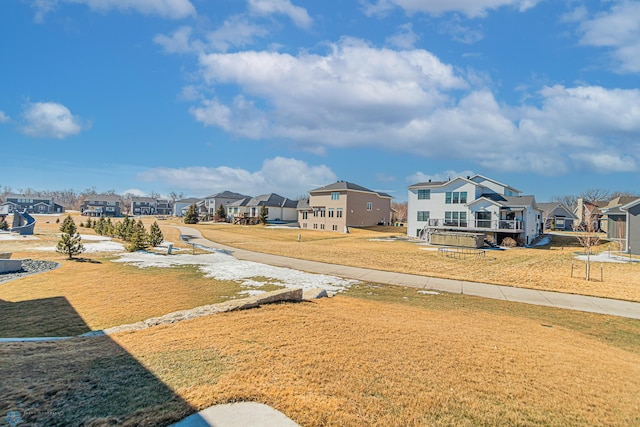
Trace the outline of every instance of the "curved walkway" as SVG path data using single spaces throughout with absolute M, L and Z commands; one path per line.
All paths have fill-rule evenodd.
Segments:
M 201 232 L 191 227 L 175 226 L 180 230 L 181 236 L 188 243 L 214 249 L 224 250 L 239 259 L 314 273 L 332 275 L 344 278 L 430 290 L 468 295 L 508 301 L 624 317 L 636 319 L 640 319 L 640 303 L 564 293 L 528 289 L 482 283 L 432 277 L 323 263 L 249 251 L 218 244 L 202 237 Z

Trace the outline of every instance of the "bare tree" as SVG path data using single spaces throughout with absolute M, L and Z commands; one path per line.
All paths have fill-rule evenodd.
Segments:
M 609 190 L 594 188 L 584 190 L 578 197 L 583 199 L 587 202 L 594 203 L 600 201 L 606 201 L 610 200 L 611 196 L 611 192 Z
M 589 213 L 589 217 L 580 225 L 574 226 L 574 230 L 576 231 L 575 237 L 584 249 L 586 256 L 586 280 L 590 281 L 590 265 L 592 248 L 599 245 L 600 241 L 600 236 L 598 233 L 598 224 L 597 215 L 593 213 Z
M 552 197 L 551 201 L 561 203 L 572 211 L 575 211 L 577 207 L 578 203 L 578 198 L 580 197 L 573 195 L 564 195 L 560 196 L 556 196 Z
M 395 211 L 396 212 L 392 215 L 397 221 L 406 222 L 408 217 L 408 203 L 406 202 L 392 202 L 391 206 Z

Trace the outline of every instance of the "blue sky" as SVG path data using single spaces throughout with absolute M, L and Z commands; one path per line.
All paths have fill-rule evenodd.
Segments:
M 206 196 L 226 189 L 252 195 L 273 192 L 292 198 L 337 180 L 345 180 L 407 200 L 407 186 L 420 181 L 480 173 L 534 195 L 538 201 L 593 188 L 640 193 L 640 1 L 515 0 L 357 0 L 353 1 L 233 0 L 8 0 L 0 3 L 0 143 L 1 150 L 0 187 L 42 190 L 87 189 L 139 194 L 181 192 L 188 196 Z

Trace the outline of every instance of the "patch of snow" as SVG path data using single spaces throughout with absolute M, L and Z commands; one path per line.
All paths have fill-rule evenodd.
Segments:
M 416 293 L 420 294 L 427 295 L 439 295 L 439 292 L 433 291 L 420 290 Z
M 124 252 L 125 249 L 122 243 L 112 241 L 109 237 L 90 235 L 81 235 L 82 242 L 85 249 L 84 253 L 118 252 Z M 35 250 L 50 251 L 55 251 L 57 247 L 54 246 L 50 247 L 36 247 Z M 86 241 L 94 241 L 97 243 L 83 243 Z
M 37 240 L 39 239 L 35 236 L 31 235 L 20 235 L 16 233 L 15 233 L 4 232 L 0 233 L 0 241 L 24 240 Z
M 547 245 L 551 243 L 551 236 L 546 236 L 543 238 L 534 245 L 535 246 L 542 246 Z
M 135 265 L 140 268 L 153 267 L 167 268 L 179 265 L 198 265 L 201 271 L 208 277 L 218 280 L 236 281 L 247 287 L 259 287 L 265 283 L 254 281 L 253 277 L 262 277 L 273 279 L 275 284 L 289 288 L 301 288 L 305 289 L 318 288 L 336 292 L 342 291 L 360 281 L 344 279 L 338 277 L 319 274 L 313 274 L 287 268 L 271 266 L 264 264 L 249 261 L 239 260 L 220 251 L 199 255 L 183 254 L 169 256 L 143 252 L 127 253 L 121 255 L 120 259 L 114 260 L 114 262 L 122 262 Z
M 603 252 L 599 254 L 593 254 L 589 257 L 591 262 L 602 262 L 621 263 L 636 262 L 640 262 L 639 260 L 635 259 L 631 259 L 628 257 L 612 253 L 607 252 Z M 577 255 L 576 259 L 583 261 L 587 260 L 587 255 Z
M 83 241 L 108 241 L 112 240 L 110 237 L 97 235 L 89 235 L 81 234 L 80 236 Z

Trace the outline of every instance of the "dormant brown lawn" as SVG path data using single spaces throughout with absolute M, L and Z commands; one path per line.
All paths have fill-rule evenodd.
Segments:
M 584 281 L 585 262 L 575 260 L 575 253 L 583 250 L 573 237 L 553 235 L 553 244 L 537 248 L 518 248 L 502 251 L 487 251 L 484 258 L 453 259 L 441 256 L 437 250 L 425 250 L 425 246 L 402 240 L 383 241 L 388 236 L 405 236 L 406 229 L 394 227 L 363 229 L 352 228 L 350 234 L 310 230 L 272 228 L 257 226 L 235 226 L 224 224 L 204 224 L 195 226 L 207 238 L 213 241 L 244 249 L 311 260 L 415 274 L 570 293 L 640 301 L 640 263 L 592 263 L 592 273 L 593 281 Z M 610 246 L 604 245 L 597 250 L 606 250 Z M 600 281 L 600 267 L 604 281 Z
M 249 399 L 270 404 L 304 426 L 540 425 L 640 425 L 640 321 L 447 294 L 422 296 L 414 289 L 363 283 L 336 297 L 308 303 L 272 305 L 249 311 L 222 314 L 108 337 L 44 343 L 0 343 L 0 414 L 19 409 L 27 423 L 50 425 L 166 425 L 194 411 L 218 403 Z M 0 299 L 3 305 L 0 336 L 22 336 L 76 334 L 87 330 L 131 322 L 180 309 L 215 302 L 241 289 L 236 282 L 222 283 L 203 278 L 197 268 L 143 269 L 109 262 L 109 255 L 91 254 L 82 262 L 65 260 L 63 255 L 29 249 L 35 244 L 50 246 L 57 238 L 57 227 L 52 222 L 36 229 L 40 241 L 1 243 L 21 256 L 58 260 L 63 266 L 54 271 L 0 284 Z M 499 282 L 523 278 L 523 285 L 546 283 L 613 294 L 637 288 L 637 266 L 611 266 L 610 274 L 628 278 L 589 283 L 562 278 L 576 248 L 526 249 L 492 253 L 484 260 L 454 260 L 440 257 L 409 242 L 370 241 L 375 237 L 387 237 L 389 233 L 356 229 L 349 235 L 251 227 L 198 225 L 209 238 L 229 245 L 314 259 L 340 259 L 343 263 L 395 270 Z M 166 223 L 160 225 L 173 242 L 180 236 Z

